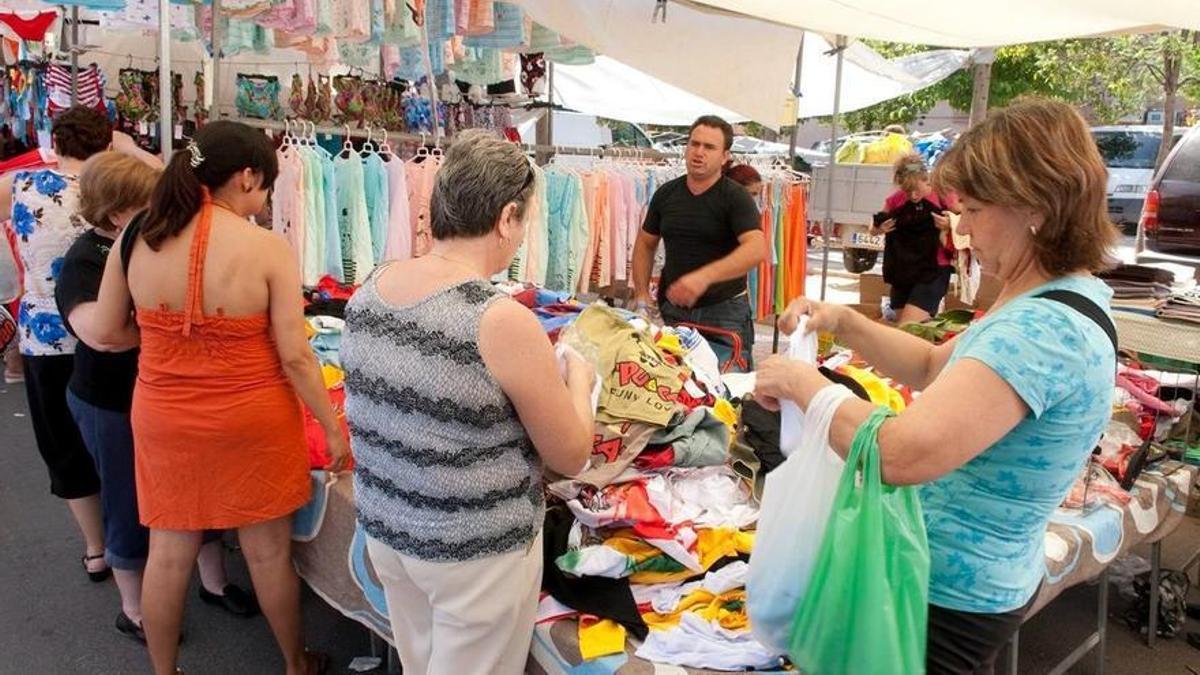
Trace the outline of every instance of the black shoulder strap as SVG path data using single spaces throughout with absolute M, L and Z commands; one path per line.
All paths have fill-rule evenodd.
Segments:
M 139 236 L 142 225 L 148 211 L 142 211 L 136 215 L 127 226 L 123 234 L 120 244 L 120 253 L 123 269 L 127 274 L 129 265 L 136 241 Z
M 1115 353 L 1119 352 L 1118 339 L 1116 328 L 1110 317 L 1093 301 L 1079 293 L 1067 290 L 1055 289 L 1038 294 L 1034 297 L 1049 299 L 1068 306 L 1075 310 L 1095 323 L 1105 332 L 1113 346 Z

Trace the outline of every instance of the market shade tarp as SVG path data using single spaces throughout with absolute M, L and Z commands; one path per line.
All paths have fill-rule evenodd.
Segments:
M 789 121 L 783 119 L 795 68 L 796 52 L 804 36 L 805 51 L 798 118 L 832 114 L 836 58 L 828 53 L 832 46 L 820 35 L 751 18 L 715 14 L 679 5 L 669 6 L 667 22 L 652 22 L 652 6 L 641 0 L 517 0 L 534 20 L 572 40 L 592 48 L 629 68 L 618 71 L 605 65 L 589 75 L 587 66 L 555 66 L 556 77 L 571 67 L 580 106 L 564 100 L 555 100 L 576 110 L 629 121 L 652 122 L 629 115 L 611 115 L 598 110 L 625 107 L 653 108 L 654 101 L 635 99 L 635 92 L 667 91 L 662 85 L 684 91 L 712 106 L 736 113 L 736 118 L 752 119 L 775 129 Z M 852 45 L 846 54 L 843 81 L 842 111 L 851 111 L 932 85 L 967 63 L 968 53 L 943 49 L 914 58 L 889 61 L 863 45 Z M 684 101 L 673 98 L 664 108 L 674 110 Z M 612 102 L 598 101 L 601 88 Z M 636 80 L 634 73 L 648 76 L 651 80 Z
M 926 0 L 916 3 L 908 0 L 688 0 L 686 6 L 731 12 L 744 18 L 756 17 L 787 26 L 838 35 L 909 43 L 955 47 L 988 47 L 1119 33 L 1142 32 L 1170 27 L 1200 29 L 1200 4 L 1194 0 L 1153 0 L 1147 3 L 1123 0 Z M 671 2 L 668 16 L 680 5 Z
M 583 66 L 555 65 L 554 102 L 576 111 L 634 123 L 685 126 L 701 115 L 717 114 L 732 122 L 744 121 L 750 117 L 702 98 L 606 56 L 598 56 L 594 64 Z M 962 67 L 968 59 L 968 51 L 939 50 L 883 63 L 893 66 L 899 64 L 902 80 L 857 67 L 849 67 L 843 85 L 842 112 L 857 110 L 934 84 Z M 823 54 L 826 43 L 818 39 L 806 44 L 806 66 L 802 79 L 803 96 L 799 101 L 798 116 L 803 118 L 832 114 L 833 81 L 836 73 L 833 57 Z M 783 124 L 785 120 L 777 114 L 772 126 Z M 784 111 L 781 105 L 777 112 L 781 115 Z

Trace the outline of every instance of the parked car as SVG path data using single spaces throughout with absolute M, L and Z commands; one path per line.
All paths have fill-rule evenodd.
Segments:
M 1110 218 L 1131 233 L 1138 223 L 1143 203 L 1154 177 L 1154 168 L 1162 140 L 1162 126 L 1133 125 L 1098 127 L 1092 129 L 1093 136 L 1108 169 L 1107 198 Z M 1179 129 L 1172 140 L 1173 144 L 1181 138 L 1186 129 Z
M 1137 243 L 1138 260 L 1163 260 L 1200 266 L 1200 127 L 1193 127 L 1175 146 L 1155 176 L 1145 197 L 1138 226 Z

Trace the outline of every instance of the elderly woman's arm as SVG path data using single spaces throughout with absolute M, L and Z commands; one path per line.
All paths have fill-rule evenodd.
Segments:
M 958 468 L 997 442 L 1019 424 L 1029 413 L 1029 408 L 1013 388 L 993 370 L 981 362 L 968 358 L 957 362 L 930 386 L 902 413 L 884 423 L 879 433 L 883 482 L 895 485 L 919 484 L 934 480 Z M 770 400 L 789 399 L 806 409 L 815 393 L 831 383 L 813 367 L 775 356 L 763 364 L 758 373 L 756 395 Z M 843 458 L 847 454 L 857 430 L 876 406 L 860 399 L 849 399 L 839 407 L 830 430 L 830 444 Z

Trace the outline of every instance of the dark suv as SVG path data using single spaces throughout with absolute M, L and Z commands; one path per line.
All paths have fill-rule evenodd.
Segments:
M 1138 230 L 1138 259 L 1166 259 L 1200 266 L 1200 222 L 1200 126 L 1192 129 L 1177 143 L 1156 175 L 1144 202 Z

